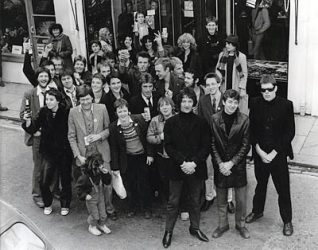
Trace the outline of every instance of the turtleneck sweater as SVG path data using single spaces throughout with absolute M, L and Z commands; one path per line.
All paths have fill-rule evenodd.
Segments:
M 222 117 L 224 121 L 226 130 L 226 134 L 229 135 L 231 128 L 233 124 L 234 120 L 236 116 L 237 111 L 236 111 L 232 114 L 231 115 L 227 114 L 223 109 L 222 113 Z

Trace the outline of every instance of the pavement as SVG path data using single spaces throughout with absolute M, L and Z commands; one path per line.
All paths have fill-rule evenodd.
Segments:
M 295 137 L 292 143 L 294 152 L 294 159 L 289 161 L 290 165 L 301 167 L 298 171 L 306 171 L 312 168 L 318 168 L 318 117 L 308 116 L 301 116 L 295 113 L 296 133 Z M 14 121 L 20 121 L 19 115 L 19 111 L 23 94 L 28 90 L 32 88 L 30 84 L 5 83 L 5 87 L 0 87 L 0 103 L 4 106 L 8 107 L 10 109 L 4 112 L 0 112 L 0 119 L 6 119 Z
M 52 214 L 48 216 L 43 214 L 43 210 L 35 206 L 31 198 L 32 171 L 33 165 L 31 148 L 24 145 L 23 140 L 23 130 L 18 122 L 1 119 L 0 129 L 0 198 L 23 212 L 28 218 L 32 220 L 53 245 L 55 249 L 64 250 L 74 249 L 78 250 L 87 249 L 138 250 L 151 250 L 164 249 L 161 242 L 165 225 L 165 208 L 156 201 L 153 205 L 154 217 L 148 220 L 144 219 L 142 214 L 138 212 L 135 218 L 126 218 L 125 202 L 115 197 L 114 204 L 120 217 L 117 221 L 107 220 L 107 226 L 112 230 L 112 234 L 96 237 L 87 232 L 87 212 L 84 202 L 78 200 L 74 191 L 69 216 L 63 216 L 59 215 L 60 207 L 58 200 L 54 200 Z M 317 194 L 318 186 L 318 175 L 314 173 L 300 173 L 291 166 L 290 177 L 291 194 L 293 214 L 294 235 L 287 237 L 282 234 L 283 224 L 279 213 L 277 192 L 270 178 L 268 185 L 264 217 L 254 223 L 246 225 L 252 237 L 248 240 L 242 239 L 235 228 L 235 215 L 229 215 L 230 230 L 217 240 L 210 237 L 218 224 L 218 219 L 216 201 L 208 211 L 201 213 L 200 227 L 211 241 L 207 243 L 197 240 L 188 233 L 189 221 L 177 220 L 173 235 L 171 250 L 261 250 L 311 250 L 318 249 L 318 198 Z M 247 164 L 247 213 L 252 210 L 252 201 L 256 184 L 253 164 Z

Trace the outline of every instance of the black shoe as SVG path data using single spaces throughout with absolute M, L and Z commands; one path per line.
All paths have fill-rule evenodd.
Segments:
M 200 240 L 206 242 L 210 241 L 209 240 L 205 234 L 201 231 L 199 230 L 201 229 L 194 229 L 190 227 L 189 230 L 190 234 L 194 236 Z
M 115 221 L 118 219 L 118 216 L 116 211 L 112 212 L 114 213 L 107 213 L 108 217 L 112 220 Z
M 231 201 L 232 202 L 228 202 L 228 206 L 227 209 L 230 214 L 233 214 L 235 211 L 235 207 L 233 202 Z
M 214 201 L 215 198 L 211 199 L 213 200 L 205 200 L 202 206 L 201 207 L 201 211 L 206 211 L 213 205 Z
M 8 108 L 0 105 L 0 111 L 8 111 Z
M 213 232 L 212 237 L 214 238 L 218 238 L 222 236 L 225 232 L 229 230 L 229 225 L 225 226 L 221 228 L 219 227 Z
M 168 248 L 171 244 L 172 236 L 172 232 L 166 231 L 165 230 L 164 236 L 162 242 L 164 248 Z
M 242 238 L 246 239 L 250 238 L 250 235 L 248 229 L 245 227 L 240 227 L 236 225 L 236 230 L 238 230 Z
M 245 222 L 247 223 L 251 223 L 262 217 L 263 217 L 263 213 L 261 213 L 257 214 L 252 212 L 245 218 Z
M 293 233 L 293 226 L 291 222 L 287 223 L 285 223 L 283 229 L 283 234 L 286 236 L 291 236 Z

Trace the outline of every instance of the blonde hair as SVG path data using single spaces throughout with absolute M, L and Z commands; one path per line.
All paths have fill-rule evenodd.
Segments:
M 191 49 L 196 49 L 197 45 L 194 37 L 189 33 L 184 33 L 180 36 L 179 37 L 177 41 L 178 47 L 182 48 L 182 43 L 187 42 L 191 43 L 190 44 Z

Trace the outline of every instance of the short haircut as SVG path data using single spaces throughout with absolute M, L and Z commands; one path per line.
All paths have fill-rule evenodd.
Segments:
M 215 16 L 208 16 L 210 17 L 206 17 L 206 24 L 210 24 L 208 23 L 213 22 L 217 25 L 218 25 L 218 21 Z
M 51 60 L 54 64 L 53 60 L 57 60 L 61 61 L 61 64 L 64 65 L 64 61 L 62 57 L 58 55 L 55 55 L 51 57 Z
M 198 79 L 200 79 L 200 76 L 196 70 L 192 68 L 188 68 L 184 73 L 189 73 L 193 75 L 193 78 L 194 82 Z
M 61 35 L 62 32 L 63 34 L 63 28 L 61 24 L 57 23 L 52 23 L 49 27 L 49 31 L 50 35 L 54 36 L 53 35 L 52 30 L 55 29 L 59 29 Z
M 179 64 L 183 65 L 183 63 L 180 58 L 176 57 L 172 57 L 170 58 L 171 66 L 172 66 L 171 70 L 175 70 L 173 69 L 177 66 L 175 65 L 181 65 Z
M 142 84 L 149 83 L 153 84 L 154 86 L 154 80 L 151 74 L 146 72 L 144 73 L 142 73 L 140 77 L 139 84 L 140 82 L 140 86 L 142 86 Z
M 177 41 L 178 47 L 182 48 L 182 43 L 187 42 L 191 43 L 190 44 L 190 48 L 192 49 L 196 49 L 197 45 L 194 37 L 189 33 L 182 33 L 184 34 L 180 35 Z
M 112 71 L 114 72 L 110 72 L 112 73 L 108 76 L 110 80 L 114 78 L 117 78 L 121 80 L 121 78 L 119 72 L 115 71 Z
M 67 69 L 63 69 L 60 74 L 61 75 L 59 75 L 61 79 L 63 76 L 69 76 L 73 77 L 73 75 L 74 71 L 72 69 L 66 68 Z
M 102 74 L 98 73 L 96 73 L 92 76 L 92 80 L 93 78 L 100 79 L 103 85 L 106 83 L 106 79 L 105 78 Z
M 86 85 L 82 85 L 77 87 L 76 96 L 77 100 L 78 100 L 82 97 L 87 97 L 85 96 L 90 95 L 93 99 L 94 97 L 94 96 L 93 92 L 92 92 L 90 87 Z
M 102 46 L 100 42 L 101 41 L 96 40 L 92 40 L 90 43 L 90 48 L 91 48 L 93 44 L 97 44 L 100 48 L 101 50 Z
M 42 67 L 52 66 L 51 65 L 55 68 L 55 67 L 54 63 L 50 60 L 47 60 L 43 62 L 41 66 Z
M 81 55 L 77 55 L 79 56 L 74 57 L 74 61 L 73 65 L 76 65 L 74 64 L 78 61 L 80 61 L 84 63 L 84 67 L 86 67 L 87 61 L 85 57 Z
M 101 68 L 105 67 L 109 67 L 112 72 L 112 68 L 111 65 L 106 61 L 101 62 L 103 63 L 98 63 L 97 66 L 97 70 L 100 74 Z
M 177 98 L 177 104 L 180 111 L 181 107 L 181 104 L 182 100 L 185 96 L 193 100 L 193 106 L 194 108 L 197 104 L 197 98 L 195 93 L 193 89 L 194 88 L 188 87 L 186 87 L 182 90 L 181 90 Z
M 233 89 L 229 89 L 225 91 L 222 98 L 222 99 L 225 103 L 228 98 L 232 98 L 238 101 L 239 103 L 240 97 L 239 92 Z
M 172 99 L 168 97 L 165 96 L 161 97 L 158 101 L 157 109 L 160 114 L 160 106 L 165 103 L 168 104 L 170 104 L 173 110 L 174 110 L 175 105 Z
M 151 59 L 149 54 L 145 51 L 141 51 L 139 52 L 138 52 L 136 56 L 137 60 L 137 62 L 139 57 L 146 58 L 147 58 L 150 63 L 150 59 Z
M 216 73 L 212 72 L 208 73 L 204 76 L 204 85 L 206 84 L 206 80 L 210 78 L 214 78 L 219 85 L 221 83 L 221 79 Z
M 136 12 L 134 18 L 136 22 L 137 20 L 138 15 L 143 15 L 145 18 L 145 14 L 142 12 Z
M 128 103 L 125 99 L 121 98 L 119 99 L 117 99 L 114 103 L 114 107 L 116 111 L 118 107 L 119 108 L 127 107 L 128 110 L 129 108 L 129 107 Z
M 54 88 L 51 88 L 45 92 L 45 96 L 50 95 L 55 97 L 58 102 L 61 102 L 63 99 L 62 93 L 58 90 Z
M 167 67 L 168 67 L 170 71 L 171 71 L 173 67 L 172 66 L 170 58 L 166 57 L 161 57 L 157 59 L 155 63 L 155 65 L 162 65 L 164 69 L 165 71 Z
M 260 80 L 260 86 L 261 84 L 272 83 L 275 87 L 277 84 L 276 80 L 273 75 L 269 74 L 263 74 Z
M 51 76 L 50 72 L 47 68 L 43 67 L 40 67 L 36 69 L 35 74 L 35 78 L 38 79 L 39 75 L 44 72 L 47 73 L 49 78 L 48 83 L 51 81 Z
M 116 56 L 114 52 L 108 51 L 110 52 L 106 52 L 105 54 L 105 58 L 106 60 L 109 59 L 114 59 L 116 62 Z

